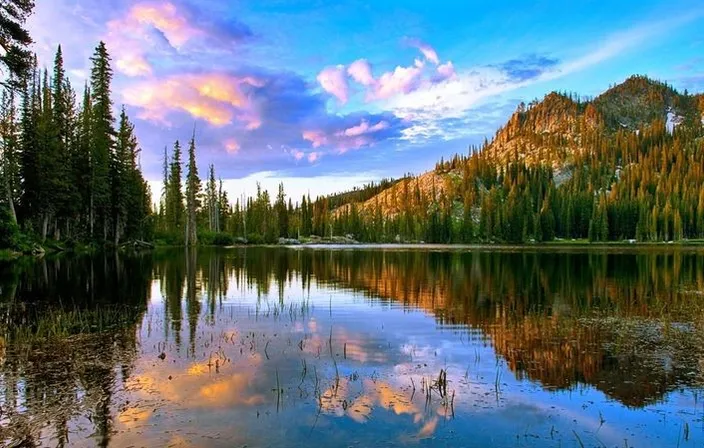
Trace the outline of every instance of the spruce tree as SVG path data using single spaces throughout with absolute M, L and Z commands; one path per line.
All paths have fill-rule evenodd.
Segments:
M 196 162 L 195 149 L 195 136 L 193 136 L 189 144 L 188 157 L 189 157 L 187 178 L 186 191 L 186 207 L 187 215 L 185 244 L 188 246 L 193 246 L 197 244 L 197 215 L 199 208 L 199 199 L 201 188 L 201 182 L 198 176 L 198 172 Z
M 33 64 L 32 55 L 28 48 L 33 41 L 29 33 L 25 28 L 25 24 L 34 7 L 34 0 L 4 0 L 0 8 L 0 39 L 2 43 L 3 52 L 0 56 L 0 65 L 4 66 L 5 80 L 1 84 L 14 88 L 21 88 L 23 78 L 31 69 Z
M 174 149 L 170 166 L 170 170 L 165 201 L 165 210 L 166 226 L 168 231 L 173 234 L 182 235 L 185 213 L 183 199 L 182 180 L 181 149 L 179 141 L 175 141 Z
M 97 220 L 102 225 L 103 237 L 106 241 L 108 234 L 108 227 L 111 209 L 110 204 L 110 162 L 114 148 L 115 139 L 114 120 L 112 109 L 111 90 L 112 70 L 110 66 L 110 58 L 104 42 L 101 41 L 97 47 L 91 60 L 93 64 L 91 72 L 92 114 L 92 121 L 90 181 L 90 235 L 95 236 L 95 224 Z

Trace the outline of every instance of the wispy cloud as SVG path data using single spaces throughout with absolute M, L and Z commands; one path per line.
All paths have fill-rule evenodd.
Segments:
M 407 94 L 391 97 L 382 107 L 392 112 L 396 115 L 414 124 L 403 131 L 404 138 L 412 141 L 437 136 L 448 139 L 457 137 L 457 131 L 447 132 L 442 124 L 446 120 L 457 120 L 467 116 L 471 110 L 490 98 L 538 83 L 557 79 L 590 68 L 635 48 L 646 41 L 695 18 L 692 14 L 637 26 L 623 32 L 612 34 L 602 41 L 595 43 L 588 51 L 577 57 L 563 61 L 546 56 L 530 55 L 522 59 L 511 59 L 501 64 L 468 68 L 454 74 L 443 82 L 427 83 Z M 474 131 L 468 128 L 466 133 L 470 134 Z
M 437 66 L 440 62 L 438 55 L 434 48 L 428 44 L 418 39 L 412 38 L 407 39 L 408 44 L 418 49 L 428 61 Z
M 314 128 L 302 130 L 302 138 L 310 143 L 313 148 L 325 148 L 330 149 L 337 153 L 341 154 L 353 149 L 358 149 L 374 145 L 379 142 L 400 137 L 408 124 L 390 113 L 376 115 L 366 114 L 356 114 L 331 120 L 326 123 L 320 123 Z

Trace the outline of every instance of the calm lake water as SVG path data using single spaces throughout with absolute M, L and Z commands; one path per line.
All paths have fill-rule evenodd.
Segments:
M 696 447 L 704 444 L 704 253 L 695 251 L 573 251 L 554 249 L 539 251 L 248 248 L 159 251 L 136 257 L 117 256 L 24 260 L 0 266 L 0 446 L 319 447 L 416 446 L 501 447 Z

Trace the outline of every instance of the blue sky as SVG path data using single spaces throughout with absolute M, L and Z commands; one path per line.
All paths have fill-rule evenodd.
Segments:
M 90 66 L 88 60 L 98 40 L 104 40 L 113 59 L 115 107 L 125 104 L 134 123 L 142 147 L 142 169 L 149 180 L 159 181 L 163 148 L 190 137 L 195 122 L 202 174 L 212 162 L 234 198 L 253 191 L 256 180 L 271 190 L 282 179 L 294 198 L 309 190 L 312 195 L 340 190 L 375 179 L 430 169 L 441 156 L 448 156 L 492 136 L 521 102 L 539 98 L 556 89 L 593 96 L 633 74 L 646 74 L 691 91 L 704 91 L 704 5 L 699 0 L 647 1 L 510 1 L 494 2 L 458 1 L 330 1 L 80 0 L 55 0 L 38 3 L 30 24 L 41 63 L 50 65 L 57 44 L 62 44 L 69 74 L 76 87 L 81 90 Z

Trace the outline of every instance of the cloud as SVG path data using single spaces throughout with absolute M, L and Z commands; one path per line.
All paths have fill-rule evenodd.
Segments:
M 440 62 L 439 57 L 433 47 L 417 39 L 408 39 L 408 44 L 418 49 L 422 53 L 426 60 L 437 66 Z
M 365 59 L 359 59 L 350 64 L 346 72 L 351 76 L 353 80 L 362 85 L 368 87 L 374 85 L 376 81 L 373 76 L 371 66 L 369 62 Z
M 325 148 L 341 154 L 353 149 L 358 149 L 374 145 L 381 141 L 399 138 L 408 124 L 391 113 L 379 114 L 366 114 L 358 113 L 344 117 L 330 117 L 327 123 L 312 129 L 307 129 L 302 132 L 302 138 L 310 143 L 313 148 Z
M 555 68 L 559 62 L 558 59 L 541 56 L 533 54 L 521 59 L 512 59 L 499 64 L 497 67 L 507 74 L 510 80 L 522 81 L 537 77 L 546 71 Z
M 393 71 L 382 74 L 379 78 L 374 88 L 369 97 L 374 100 L 387 99 L 396 95 L 410 93 L 418 87 L 423 73 L 423 63 L 407 67 L 397 66 Z
M 310 142 L 313 148 L 317 148 L 322 146 L 328 144 L 328 139 L 326 135 L 323 131 L 315 130 L 304 130 L 302 133 L 302 138 Z
M 389 128 L 389 123 L 385 121 L 380 121 L 374 125 L 369 126 L 369 122 L 363 119 L 360 124 L 349 128 L 344 130 L 339 133 L 339 136 L 354 137 L 359 136 L 365 134 L 369 134 L 377 132 Z
M 163 78 L 153 78 L 128 86 L 123 93 L 123 99 L 126 104 L 138 107 L 140 111 L 138 117 L 144 119 L 168 124 L 168 115 L 179 112 L 185 112 L 196 118 L 202 119 L 217 127 L 232 124 L 235 119 L 247 129 L 255 129 L 261 126 L 261 119 L 251 95 L 254 89 L 263 86 L 263 81 L 251 76 L 240 77 L 222 73 L 204 73 L 202 74 L 184 74 L 174 75 Z
M 436 83 L 445 81 L 454 77 L 456 73 L 452 61 L 449 61 L 440 65 L 436 68 L 436 73 L 433 78 L 433 82 Z
M 286 195 L 295 201 L 299 201 L 305 195 L 309 194 L 314 198 L 320 195 L 330 194 L 351 189 L 370 182 L 380 177 L 380 173 L 375 171 L 365 172 L 357 172 L 333 171 L 323 174 L 300 176 L 293 175 L 285 171 L 263 171 L 250 174 L 245 177 L 237 179 L 224 178 L 223 187 L 230 198 L 239 198 L 242 194 L 249 195 L 256 193 L 257 184 L 260 184 L 262 189 L 276 193 L 279 183 L 283 182 L 286 190 Z
M 225 141 L 225 149 L 226 149 L 228 153 L 235 154 L 242 148 L 235 138 L 230 138 Z
M 210 48 L 228 48 L 253 35 L 247 26 L 238 22 L 223 24 L 208 19 L 182 5 L 178 6 L 171 2 L 161 2 L 151 1 L 134 4 L 123 17 L 111 20 L 106 25 L 107 31 L 104 38 L 114 54 L 117 69 L 128 76 L 142 76 L 151 74 L 154 70 L 148 59 L 149 52 L 164 53 L 171 51 L 181 52 L 190 46 L 194 46 L 200 51 Z
M 383 73 L 376 79 L 373 74 L 371 65 L 367 59 L 362 58 L 356 60 L 346 67 L 342 65 L 327 67 L 320 72 L 317 79 L 323 90 L 333 95 L 344 105 L 350 97 L 349 79 L 364 87 L 366 92 L 365 97 L 366 102 L 383 100 L 412 92 L 424 85 L 431 85 L 452 78 L 455 73 L 451 60 L 441 64 L 436 52 L 432 47 L 417 40 L 409 40 L 413 46 L 419 49 L 424 56 L 425 60 L 415 59 L 413 65 L 406 66 L 398 65 L 393 70 Z M 425 59 L 437 66 L 428 77 Z
M 469 112 L 490 98 L 538 83 L 557 79 L 576 72 L 584 70 L 617 56 L 670 29 L 692 19 L 692 15 L 639 26 L 626 31 L 612 34 L 585 53 L 574 58 L 562 61 L 544 56 L 531 55 L 522 59 L 512 59 L 499 64 L 469 68 L 457 73 L 452 67 L 453 75 L 443 80 L 442 77 L 436 77 L 434 82 L 421 83 L 417 88 L 400 95 L 391 96 L 381 107 L 412 123 L 409 127 L 403 130 L 403 138 L 412 141 L 416 141 L 436 137 L 445 139 L 456 138 L 462 135 L 457 129 L 450 131 L 445 130 L 444 125 L 449 120 L 460 120 L 466 117 Z M 471 135 L 475 130 L 467 128 L 464 135 Z M 447 74 L 451 73 L 449 67 L 442 70 Z
M 318 74 L 317 79 L 323 89 L 337 98 L 341 104 L 345 104 L 348 99 L 348 83 L 344 66 L 340 65 L 333 67 L 328 67 L 324 69 Z

